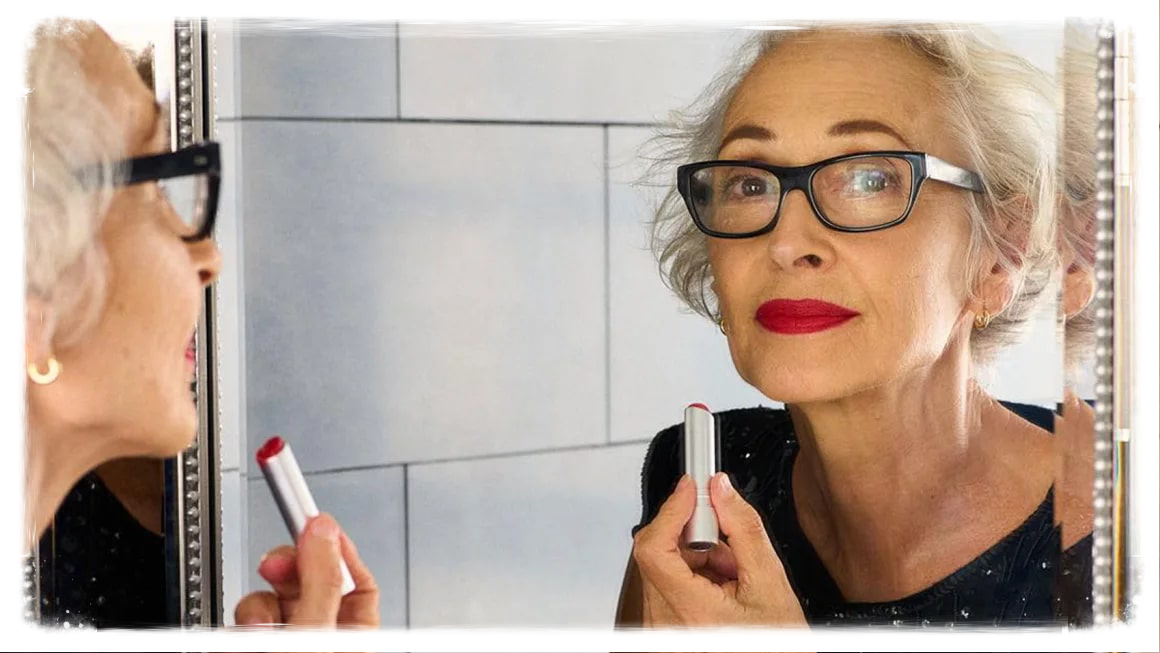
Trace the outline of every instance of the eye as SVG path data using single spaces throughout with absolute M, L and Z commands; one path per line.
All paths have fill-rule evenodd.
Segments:
M 771 186 L 767 179 L 758 176 L 748 175 L 736 175 L 728 180 L 726 184 L 727 196 L 734 198 L 740 197 L 745 198 L 760 197 L 768 194 L 771 190 Z
M 858 194 L 870 195 L 880 193 L 896 185 L 898 179 L 888 171 L 878 167 L 868 167 L 852 170 L 846 184 L 848 191 Z

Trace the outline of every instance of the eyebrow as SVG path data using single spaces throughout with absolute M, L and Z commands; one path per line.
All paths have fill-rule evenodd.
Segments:
M 776 136 L 772 131 L 765 128 L 750 124 L 743 124 L 731 130 L 723 139 L 717 151 L 724 149 L 726 145 L 735 140 L 742 139 L 767 140 L 776 140 Z
M 901 142 L 909 149 L 914 149 L 904 137 L 891 127 L 877 120 L 860 119 L 840 122 L 830 127 L 827 134 L 834 136 L 856 135 L 866 133 L 882 133 L 891 136 Z
M 857 119 L 839 122 L 831 126 L 827 133 L 831 136 L 842 136 L 857 135 L 867 133 L 882 133 L 890 136 L 901 142 L 909 149 L 915 149 L 898 131 L 883 123 L 875 120 L 865 119 Z M 724 137 L 718 150 L 722 150 L 732 141 L 742 139 L 765 140 L 776 140 L 776 134 L 770 130 L 753 124 L 743 124 L 733 129 Z

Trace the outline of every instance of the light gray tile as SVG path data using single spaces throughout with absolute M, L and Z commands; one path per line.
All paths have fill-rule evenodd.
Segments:
M 238 21 L 234 19 L 209 19 L 209 45 L 213 84 L 212 103 L 212 111 L 218 119 L 235 119 L 239 114 L 238 45 Z
M 605 441 L 605 378 L 602 141 L 600 128 L 475 125 L 246 123 L 244 135 L 245 195 L 246 425 L 250 451 L 275 432 L 290 439 L 304 468 L 313 470 L 581 445 Z
M 374 575 L 380 590 L 380 614 L 382 628 L 398 628 L 406 626 L 406 569 L 403 471 L 400 467 L 309 475 L 307 480 L 319 509 L 332 514 L 358 548 L 359 555 Z M 258 476 L 247 481 L 249 513 L 247 551 L 250 560 L 246 592 L 270 589 L 257 573 L 257 564 L 263 554 L 274 547 L 293 543 L 264 480 Z
M 651 134 L 649 130 L 632 128 L 609 128 L 609 162 L 611 170 L 609 248 L 610 285 L 611 433 L 613 441 L 649 439 L 658 431 L 683 419 L 683 408 L 691 402 L 703 402 L 715 411 L 755 405 L 780 406 L 747 384 L 736 374 L 725 338 L 711 321 L 690 312 L 664 285 L 649 246 L 649 228 L 654 190 L 632 186 L 645 172 L 640 148 Z
M 640 472 L 646 448 L 643 443 L 563 452 L 413 466 L 409 468 L 411 591 L 411 620 L 414 627 L 461 626 L 571 626 L 612 627 L 624 570 L 631 551 L 631 529 L 640 518 Z
M 223 615 L 226 625 L 234 625 L 234 611 L 244 592 L 249 572 L 248 554 L 245 544 L 247 538 L 246 525 L 246 498 L 242 493 L 248 489 L 246 483 L 242 482 L 240 471 L 235 470 L 221 474 L 221 518 Z
M 241 248 L 241 223 L 240 219 L 242 178 L 238 153 L 242 123 L 218 122 L 214 136 L 221 146 L 222 179 L 215 228 L 215 238 L 221 254 L 221 268 L 214 289 L 216 302 L 218 382 L 218 396 L 220 435 L 220 464 L 222 469 L 237 469 L 246 457 L 244 450 L 245 391 L 244 378 L 244 323 Z
M 397 116 L 396 27 L 394 23 L 261 20 L 240 20 L 236 70 L 237 88 L 236 114 L 242 116 L 340 118 L 391 118 Z
M 707 28 L 586 27 L 573 29 L 503 25 L 419 25 L 403 23 L 400 30 L 400 66 L 401 116 L 409 118 L 464 118 L 509 120 L 616 121 L 650 122 L 665 118 L 669 111 L 692 100 L 732 52 L 742 32 Z

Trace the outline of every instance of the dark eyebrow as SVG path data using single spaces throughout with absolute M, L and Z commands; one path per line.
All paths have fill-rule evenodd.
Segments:
M 893 137 L 902 143 L 909 149 L 914 149 L 906 139 L 894 129 L 885 124 L 878 121 L 865 119 L 859 119 L 840 122 L 833 125 L 828 131 L 828 135 L 835 136 L 854 135 L 871 132 L 883 133 Z
M 750 124 L 743 124 L 731 130 L 723 139 L 718 149 L 719 152 L 732 141 L 740 139 L 775 140 L 776 138 L 773 132 L 765 128 Z

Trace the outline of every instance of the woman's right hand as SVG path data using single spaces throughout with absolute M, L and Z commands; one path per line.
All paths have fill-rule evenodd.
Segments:
M 310 520 L 296 547 L 284 546 L 273 549 L 262 558 L 258 568 L 259 573 L 275 590 L 254 592 L 242 598 L 234 612 L 237 626 L 251 626 L 275 624 L 317 628 L 352 627 L 375 628 L 379 626 L 379 590 L 371 573 L 359 557 L 353 543 L 330 515 L 323 513 Z M 342 579 L 339 560 L 345 560 L 356 588 L 345 596 L 341 594 Z

